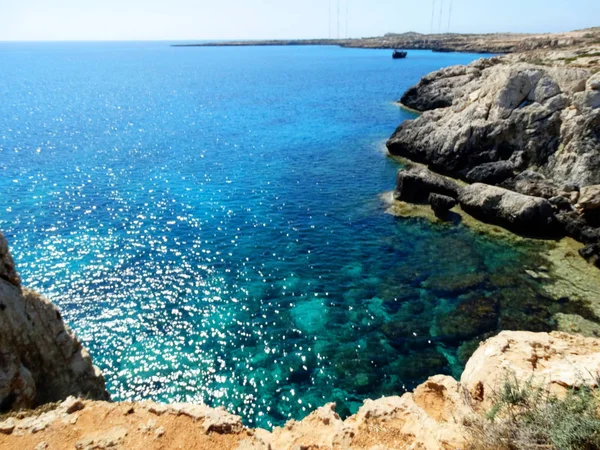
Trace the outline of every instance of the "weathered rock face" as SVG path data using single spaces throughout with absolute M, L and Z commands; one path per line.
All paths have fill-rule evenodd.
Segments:
M 431 73 L 423 77 L 416 86 L 411 87 L 402 97 L 400 101 L 404 106 L 423 112 L 451 106 L 456 98 L 473 88 L 472 83 L 476 83 L 481 84 L 481 70 L 492 66 L 501 62 L 498 58 L 492 58 L 488 59 L 482 58 L 466 66 L 461 65 L 448 67 Z
M 19 278 L 15 271 L 4 237 L 0 232 L 0 258 L 1 262 L 0 293 L 0 412 L 12 409 L 30 408 L 45 403 L 61 400 L 70 395 L 82 395 L 93 399 L 108 400 L 109 396 L 105 389 L 104 379 L 98 369 L 93 366 L 89 355 L 71 331 L 64 323 L 58 310 L 52 303 L 35 293 L 19 286 Z
M 7 241 L 2 233 L 0 231 L 0 278 L 15 286 L 19 287 L 21 282 L 19 275 L 16 271 L 13 259 L 10 254 Z
M 597 386 L 600 369 L 600 340 L 581 336 L 555 332 L 551 333 L 511 332 L 504 331 L 497 336 L 483 343 L 469 360 L 461 377 L 461 385 L 469 393 L 473 405 L 481 410 L 488 410 L 492 404 L 493 394 L 498 392 L 505 381 L 512 378 L 524 382 L 531 380 L 534 385 L 540 385 L 557 395 L 564 394 L 567 389 L 585 386 Z
M 592 186 L 588 186 L 581 189 L 576 206 L 577 209 L 582 212 L 590 211 L 594 211 L 600 209 L 600 185 L 596 185 Z
M 515 231 L 527 234 L 539 234 L 541 229 L 548 234 L 559 231 L 551 203 L 543 198 L 528 196 L 498 187 L 479 183 L 475 183 L 462 189 L 459 198 L 460 205 L 466 212 L 483 221 L 500 225 Z
M 424 168 L 412 168 L 408 170 L 401 169 L 397 174 L 396 189 L 394 194 L 396 199 L 413 203 L 427 203 L 431 193 L 435 193 L 451 197 L 456 198 L 460 188 L 456 183 L 442 176 L 436 174 Z
M 505 161 L 517 172 L 532 168 L 558 183 L 573 183 L 583 186 L 600 183 L 600 106 L 597 76 L 584 69 L 539 66 L 522 63 L 511 63 L 499 57 L 491 60 L 479 60 L 467 66 L 458 66 L 440 70 L 424 77 L 418 85 L 408 91 L 401 101 L 408 106 L 426 112 L 417 119 L 403 123 L 387 143 L 390 153 L 406 157 L 427 164 L 436 171 L 477 181 L 486 181 L 481 177 L 490 171 L 487 164 Z M 509 173 L 505 165 L 502 172 L 490 175 L 502 178 Z

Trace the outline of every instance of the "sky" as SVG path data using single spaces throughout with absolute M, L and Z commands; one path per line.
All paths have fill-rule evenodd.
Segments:
M 419 31 L 427 34 L 432 28 L 432 6 L 435 1 L 433 31 L 470 32 L 555 32 L 600 26 L 600 0 L 333 0 L 0 0 L 0 41 L 21 40 L 213 40 L 315 38 L 356 37 L 376 36 L 391 32 Z M 450 2 L 452 6 L 451 22 L 448 22 Z M 338 31 L 338 1 L 340 14 Z M 440 21 L 440 5 L 443 9 Z

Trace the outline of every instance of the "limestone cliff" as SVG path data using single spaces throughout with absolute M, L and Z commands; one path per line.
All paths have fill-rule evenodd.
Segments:
M 105 388 L 104 379 L 99 370 L 93 366 L 89 354 L 81 345 L 74 334 L 65 324 L 58 309 L 51 302 L 34 292 L 22 287 L 4 236 L 0 232 L 0 413 L 13 409 L 30 408 L 46 403 L 65 399 L 68 395 L 76 395 L 99 400 L 108 400 L 109 396 Z
M 600 266 L 600 43 L 584 46 L 576 46 L 559 50 L 540 50 L 478 60 L 468 65 L 450 67 L 428 74 L 402 96 L 401 104 L 424 113 L 417 118 L 402 123 L 386 144 L 390 153 L 427 165 L 431 170 L 475 184 L 453 196 L 465 211 L 484 221 L 501 225 L 515 232 L 543 237 L 570 236 L 588 246 L 580 254 Z M 398 183 L 397 191 L 402 190 L 401 198 L 415 197 Z M 448 194 L 432 188 L 431 192 L 444 195 Z

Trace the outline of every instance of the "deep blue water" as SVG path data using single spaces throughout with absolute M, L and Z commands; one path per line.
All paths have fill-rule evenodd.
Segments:
M 0 44 L 0 227 L 6 234 L 25 284 L 55 301 L 105 374 L 114 400 L 205 401 L 243 415 L 247 424 L 268 426 L 304 416 L 310 409 L 335 400 L 341 413 L 354 412 L 364 398 L 401 393 L 435 373 L 457 373 L 479 339 L 501 328 L 545 329 L 553 325 L 536 285 L 523 274 L 523 267 L 535 263 L 535 249 L 478 235 L 461 226 L 439 226 L 420 220 L 401 220 L 385 214 L 379 195 L 392 189 L 398 165 L 384 154 L 384 141 L 408 115 L 392 103 L 403 91 L 431 70 L 476 59 L 478 55 L 412 51 L 406 60 L 392 61 L 390 51 L 341 49 L 332 47 L 171 48 L 165 43 Z

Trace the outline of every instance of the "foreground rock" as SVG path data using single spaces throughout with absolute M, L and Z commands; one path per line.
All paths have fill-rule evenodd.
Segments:
M 99 370 L 93 366 L 89 355 L 69 328 L 64 324 L 59 311 L 52 303 L 34 292 L 21 287 L 19 278 L 15 271 L 4 236 L 0 232 L 0 412 L 34 407 L 46 403 L 64 399 L 71 395 L 83 396 L 94 399 L 107 400 L 109 396 L 105 389 L 104 379 Z
M 494 393 L 498 392 L 508 377 L 525 382 L 532 380 L 534 385 L 542 385 L 553 394 L 562 395 L 568 389 L 586 386 L 597 386 L 600 369 L 600 340 L 562 333 L 505 332 L 484 343 L 469 360 L 461 377 L 461 385 L 470 394 L 471 404 L 479 410 L 486 411 L 491 407 Z
M 50 411 L 34 413 L 22 418 L 0 419 L 0 449 L 34 448 L 45 443 L 51 450 L 119 448 L 135 450 L 146 450 L 178 448 L 211 449 L 262 449 L 266 450 L 321 449 L 388 450 L 405 448 L 432 450 L 466 448 L 468 432 L 464 424 L 490 408 L 493 395 L 509 377 L 525 382 L 529 380 L 559 395 L 567 389 L 596 384 L 600 366 L 600 340 L 559 333 L 503 332 L 483 343 L 468 362 L 460 383 L 448 376 L 435 376 L 404 396 L 367 400 L 356 414 L 343 421 L 336 412 L 334 404 L 326 404 L 301 421 L 292 421 L 270 432 L 260 429 L 249 429 L 243 426 L 240 417 L 228 413 L 224 410 L 189 404 L 160 405 L 152 402 L 132 403 L 114 403 L 83 401 L 71 398 Z
M 512 230 L 525 234 L 535 232 L 550 235 L 559 233 L 558 224 L 551 203 L 543 198 L 524 195 L 503 188 L 479 183 L 475 183 L 462 189 L 459 199 L 462 209 L 473 216 L 483 221 L 500 225 Z

